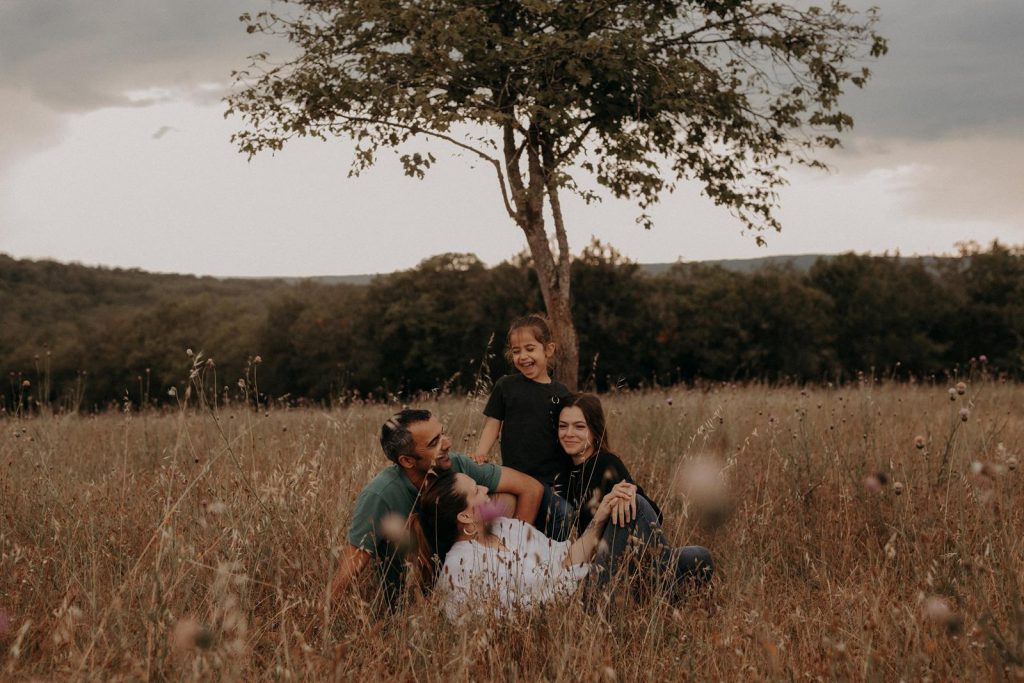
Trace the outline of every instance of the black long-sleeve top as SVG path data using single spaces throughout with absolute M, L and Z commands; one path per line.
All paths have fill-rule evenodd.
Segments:
M 601 500 L 618 482 L 625 481 L 632 484 L 636 484 L 622 460 L 612 453 L 603 451 L 596 454 L 581 464 L 573 466 L 568 472 L 565 494 L 566 499 L 575 507 L 577 514 L 576 528 L 581 533 L 591 522 Z M 647 495 L 641 487 L 637 485 L 637 495 L 645 497 L 658 516 L 659 524 L 662 520 L 662 514 L 656 503 Z

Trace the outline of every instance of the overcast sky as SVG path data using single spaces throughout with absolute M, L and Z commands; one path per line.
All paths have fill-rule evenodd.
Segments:
M 350 274 L 410 268 L 426 256 L 448 251 L 473 252 L 492 265 L 524 249 L 525 241 L 502 209 L 493 175 L 463 157 L 445 157 L 423 182 L 405 178 L 397 159 L 384 153 L 376 167 L 359 179 L 346 178 L 352 147 L 344 141 L 292 143 L 281 153 L 247 162 L 228 141 L 240 121 L 222 117 L 230 70 L 244 66 L 246 54 L 277 47 L 245 33 L 237 15 L 260 8 L 260 3 L 242 0 L 0 0 L 0 251 L 14 256 L 224 276 Z M 960 240 L 1024 244 L 1024 10 L 1023 0 L 852 0 L 852 7 L 879 6 L 891 54 L 872 66 L 875 75 L 865 92 L 852 92 L 845 104 L 857 121 L 841 152 L 827 156 L 833 172 L 792 171 L 781 199 L 782 234 L 767 234 L 769 246 L 759 249 L 734 218 L 702 198 L 697 187 L 684 187 L 655 208 L 656 229 L 646 232 L 635 224 L 635 206 L 610 200 L 589 207 L 572 201 L 565 208 L 571 243 L 577 252 L 595 236 L 641 262 L 751 257 L 777 254 L 899 251 L 907 255 L 951 252 Z

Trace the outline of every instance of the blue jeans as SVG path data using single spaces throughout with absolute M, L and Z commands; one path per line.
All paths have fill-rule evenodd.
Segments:
M 544 489 L 542 499 L 534 525 L 538 529 L 551 539 L 557 541 L 563 541 L 567 539 L 572 528 L 575 514 L 573 506 L 566 500 L 553 491 L 550 484 L 543 483 Z
M 650 504 L 643 496 L 636 496 L 637 510 L 636 518 L 624 527 L 614 525 L 611 521 L 607 523 L 593 563 L 597 571 L 596 582 L 606 584 L 625 563 L 628 567 L 630 556 L 626 551 L 631 536 L 639 540 L 641 552 L 652 560 L 655 578 L 671 590 L 692 583 L 700 584 L 709 581 L 713 575 L 714 565 L 711 553 L 701 546 L 670 547 L 659 524 L 657 516 Z

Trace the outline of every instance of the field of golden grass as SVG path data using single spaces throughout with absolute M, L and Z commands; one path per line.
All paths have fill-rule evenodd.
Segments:
M 192 408 L 175 412 L 0 419 L 0 678 L 7 680 L 493 680 L 917 680 L 1024 679 L 1024 487 L 1019 463 L 1024 445 L 1024 387 L 977 378 L 957 393 L 948 387 L 865 382 L 841 388 L 714 387 L 604 396 L 614 448 L 665 512 L 667 533 L 674 542 L 710 547 L 718 563 L 714 591 L 677 604 L 618 597 L 530 613 L 510 623 L 480 618 L 449 625 L 434 602 L 415 599 L 397 615 L 379 614 L 356 599 L 329 616 L 324 599 L 357 492 L 385 462 L 374 435 L 395 406 L 352 406 L 328 410 Z M 693 501 L 676 490 L 681 465 L 705 457 L 722 468 L 732 515 L 717 527 L 704 526 Z M 423 404 L 444 416 L 457 450 L 474 445 L 482 401 L 449 397 Z

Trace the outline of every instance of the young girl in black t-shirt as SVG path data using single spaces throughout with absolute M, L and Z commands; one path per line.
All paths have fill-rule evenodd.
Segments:
M 556 423 L 562 402 L 571 394 L 567 388 L 550 377 L 549 364 L 555 350 L 550 329 L 544 318 L 538 315 L 528 315 L 512 322 L 507 336 L 507 357 L 518 372 L 503 377 L 496 382 L 484 410 L 486 421 L 473 457 L 478 462 L 485 462 L 500 433 L 502 464 L 530 475 L 548 485 L 566 469 L 568 463 L 557 440 Z

